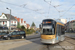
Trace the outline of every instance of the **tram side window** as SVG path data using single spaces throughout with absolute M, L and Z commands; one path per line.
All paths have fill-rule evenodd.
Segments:
M 62 25 L 61 31 L 62 35 L 65 34 L 65 30 L 63 26 Z
M 61 32 L 60 25 L 57 25 L 57 32 L 56 32 L 60 37 L 60 32 L 61 34 L 60 30 Z

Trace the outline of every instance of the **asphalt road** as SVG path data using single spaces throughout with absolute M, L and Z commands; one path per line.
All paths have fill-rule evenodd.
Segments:
M 67 37 L 64 38 L 66 39 L 62 42 L 60 42 L 56 44 L 43 44 L 39 41 L 41 41 L 40 38 L 35 39 L 31 40 L 28 40 L 32 42 L 33 43 L 27 44 L 29 45 L 25 45 L 15 48 L 9 50 L 75 50 L 75 40 Z M 34 40 L 35 41 L 33 41 L 33 40 Z
M 29 41 L 33 42 L 27 45 L 23 45 L 23 46 L 12 49 L 9 50 L 40 50 L 45 46 L 41 44 L 40 39 L 41 38 L 37 38 L 37 41 L 36 39 L 30 40 Z M 36 41 L 33 41 L 34 40 Z
M 40 38 L 40 34 L 34 34 L 36 35 L 26 36 L 26 39 L 31 39 Z
M 22 39 L 8 40 L 0 41 L 0 50 L 75 50 L 75 39 L 71 38 L 69 38 L 75 36 L 75 34 L 71 34 L 67 33 L 69 34 L 65 34 L 65 36 L 69 36 L 70 37 L 65 37 L 65 40 L 62 42 L 60 42 L 56 44 L 48 44 L 50 45 L 46 44 L 42 44 L 40 39 L 40 35 L 39 34 L 30 36 L 27 36 L 26 39 Z

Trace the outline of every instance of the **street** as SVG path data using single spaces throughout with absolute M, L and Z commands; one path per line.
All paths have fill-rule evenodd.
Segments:
M 60 42 L 56 44 L 49 44 L 51 45 L 47 44 L 42 44 L 40 41 L 40 39 L 35 40 L 37 41 L 33 41 L 29 40 L 33 43 L 27 44 L 29 45 L 25 45 L 15 48 L 9 50 L 75 50 L 75 42 L 74 44 L 75 40 L 67 37 L 65 37 L 66 39 L 62 42 Z
M 41 43 L 41 39 L 39 38 L 35 38 L 27 39 L 29 38 L 25 39 L 21 39 L 9 40 L 7 40 L 1 42 L 0 40 L 0 50 L 75 50 L 75 39 L 69 37 L 65 37 L 65 40 L 56 44 L 43 44 Z M 30 36 L 27 37 L 35 37 L 35 35 L 33 36 L 34 35 Z M 36 34 L 36 36 L 37 36 L 37 35 Z M 39 36 L 38 35 L 38 37 L 39 37 Z

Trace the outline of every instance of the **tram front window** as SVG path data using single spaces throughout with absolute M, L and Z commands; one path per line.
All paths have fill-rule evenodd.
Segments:
M 54 35 L 53 29 L 43 29 L 43 33 L 41 34 L 48 35 Z

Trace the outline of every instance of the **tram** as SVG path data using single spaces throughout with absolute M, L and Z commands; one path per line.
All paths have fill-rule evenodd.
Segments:
M 63 23 L 58 20 L 50 19 L 44 19 L 40 25 L 41 35 L 41 42 L 43 43 L 50 44 L 54 44 L 60 42 L 58 41 L 62 41 L 66 38 L 64 37 L 65 35 L 65 27 Z

